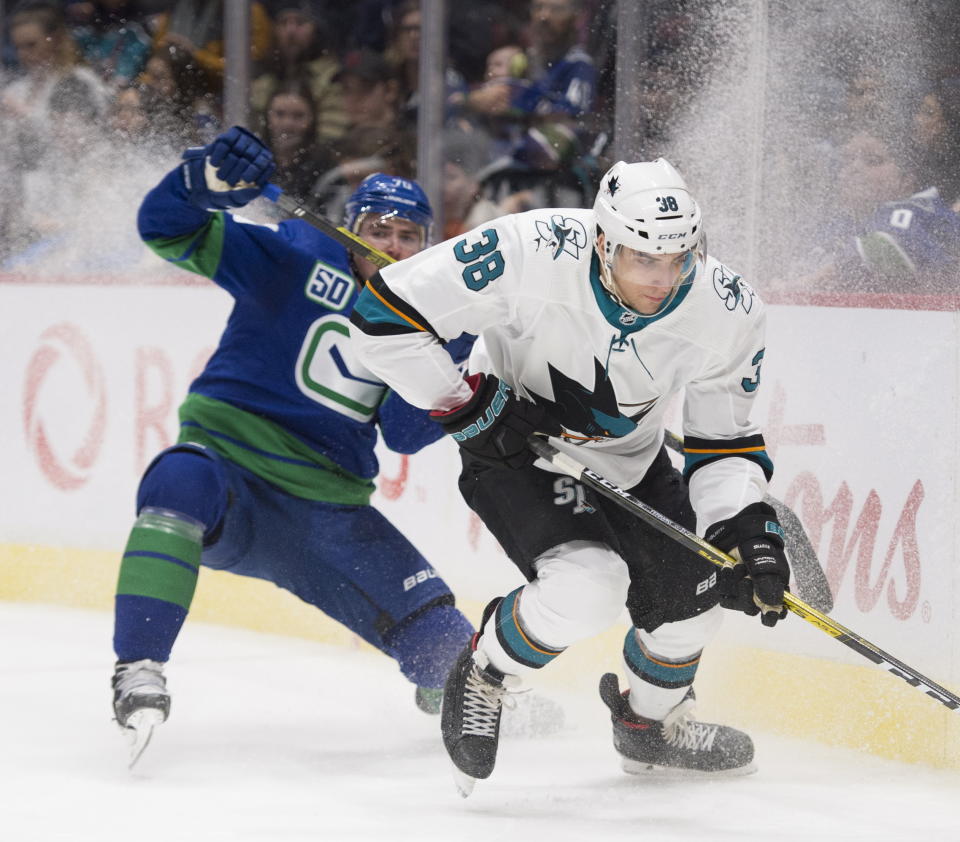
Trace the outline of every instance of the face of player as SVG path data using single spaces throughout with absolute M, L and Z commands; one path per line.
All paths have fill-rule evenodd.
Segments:
M 681 274 L 690 253 L 652 255 L 637 251 L 621 245 L 615 253 L 612 268 L 613 282 L 618 295 L 630 308 L 643 315 L 655 315 L 681 281 Z
M 425 244 L 425 233 L 421 227 L 409 220 L 397 217 L 379 217 L 369 213 L 362 220 L 356 233 L 368 243 L 396 260 L 401 260 L 420 252 Z M 358 270 L 366 281 L 379 270 L 373 263 L 357 255 L 355 260 Z

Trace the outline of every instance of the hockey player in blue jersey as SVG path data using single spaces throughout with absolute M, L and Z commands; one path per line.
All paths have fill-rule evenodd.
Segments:
M 408 405 L 358 362 L 349 341 L 348 319 L 360 287 L 376 269 L 300 220 L 261 226 L 224 211 L 247 204 L 261 193 L 275 167 L 269 150 L 248 131 L 235 126 L 206 147 L 186 150 L 183 162 L 146 195 L 137 219 L 142 238 L 158 256 L 216 282 L 236 300 L 218 347 L 181 406 L 179 442 L 160 453 L 146 469 L 137 493 L 137 516 L 121 562 L 115 605 L 113 704 L 117 722 L 132 735 L 134 762 L 171 707 L 163 670 L 191 605 L 201 565 L 271 581 L 321 610 L 391 657 L 416 688 L 417 705 L 436 713 L 445 676 L 474 629 L 455 606 L 452 592 L 419 552 L 369 503 L 379 466 L 373 450 L 379 431 L 390 450 L 411 454 L 442 437 L 444 432 L 425 412 Z M 415 182 L 376 173 L 364 180 L 347 202 L 345 225 L 397 260 L 425 248 L 433 215 L 426 196 Z

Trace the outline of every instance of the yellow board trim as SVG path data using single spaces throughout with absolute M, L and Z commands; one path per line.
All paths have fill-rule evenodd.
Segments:
M 757 729 L 864 751 L 890 759 L 960 771 L 960 713 L 950 711 L 875 665 L 857 665 L 730 644 L 720 639 L 704 650 L 697 676 L 698 707 L 702 718 L 752 730 Z M 0 543 L 0 601 L 50 603 L 111 612 L 121 550 L 103 551 Z M 266 582 L 202 568 L 191 613 L 192 619 L 373 651 L 368 644 L 296 597 Z M 587 641 L 573 645 L 536 676 L 536 681 L 591 695 L 602 671 L 624 672 L 620 656 L 625 626 L 617 626 Z M 477 624 L 484 602 L 458 600 L 459 607 Z

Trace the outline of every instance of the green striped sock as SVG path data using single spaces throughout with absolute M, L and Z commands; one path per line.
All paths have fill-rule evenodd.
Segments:
M 144 508 L 134 524 L 122 558 L 116 594 L 146 597 L 171 602 L 188 611 L 196 588 L 201 555 L 203 527 L 198 523 L 168 511 Z

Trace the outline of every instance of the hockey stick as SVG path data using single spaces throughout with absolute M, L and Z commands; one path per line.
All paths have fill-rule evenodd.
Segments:
M 794 511 L 785 504 L 769 494 L 764 494 L 764 501 L 775 509 L 779 521 L 784 528 L 787 540 L 787 550 L 791 567 L 795 575 L 800 598 L 807 602 L 821 612 L 828 613 L 833 609 L 833 596 L 828 581 L 813 547 L 799 518 Z M 668 447 L 681 455 L 685 454 L 682 438 L 669 430 L 665 430 L 665 442 Z
M 833 607 L 833 597 L 828 583 L 813 547 L 797 515 L 781 501 L 766 494 L 765 499 L 775 510 L 787 536 L 787 549 L 801 597 L 818 610 L 828 613 Z M 383 268 L 395 262 L 393 258 L 373 247 L 362 238 L 345 228 L 336 226 L 329 220 L 311 211 L 286 194 L 276 184 L 268 184 L 262 194 L 291 216 L 303 219 L 319 230 L 358 255 L 368 260 L 379 268 Z M 683 455 L 683 439 L 671 431 L 665 430 L 666 446 Z
M 313 226 L 351 251 L 369 261 L 379 268 L 383 268 L 395 262 L 393 258 L 375 248 L 357 235 L 345 228 L 336 226 L 332 222 L 308 209 L 286 194 L 276 185 L 271 183 L 266 185 L 261 195 L 273 202 L 284 211 L 294 217 L 303 219 Z
M 627 492 L 559 450 L 543 438 L 534 435 L 528 439 L 529 448 L 560 471 L 578 480 L 632 513 L 652 527 L 676 541 L 679 545 L 697 554 L 719 567 L 729 566 L 736 563 L 734 559 L 655 510 Z M 960 698 L 862 637 L 806 603 L 789 592 L 784 592 L 784 604 L 789 610 L 877 665 L 882 667 L 952 710 L 960 710 Z

